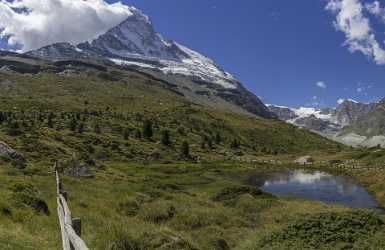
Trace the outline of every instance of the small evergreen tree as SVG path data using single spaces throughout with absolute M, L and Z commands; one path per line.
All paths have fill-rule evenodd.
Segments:
M 162 137 L 161 141 L 163 145 L 168 146 L 172 145 L 171 144 L 170 134 L 168 130 L 163 130 L 162 133 Z
M 220 133 L 217 132 L 215 136 L 215 142 L 216 144 L 220 144 L 222 142 L 222 138 Z
M 124 140 L 128 140 L 129 138 L 129 131 L 126 127 L 123 131 L 123 136 Z
M 101 134 L 101 129 L 99 124 L 95 124 L 94 128 L 94 132 L 97 134 Z
M 84 123 L 80 123 L 78 127 L 78 133 L 82 134 L 84 131 L 85 126 Z
M 48 118 L 47 124 L 49 128 L 53 128 L 54 127 L 53 123 L 53 119 L 54 117 L 53 113 L 49 113 L 48 116 L 47 120 Z
M 151 121 L 147 120 L 143 123 L 143 137 L 146 139 L 150 140 L 152 138 L 153 134 L 153 125 Z
M 75 130 L 76 132 L 77 124 L 78 124 L 76 119 L 73 117 L 72 117 L 69 123 L 69 126 L 70 130 L 74 132 Z
M 190 158 L 190 150 L 189 143 L 186 141 L 184 141 L 181 146 L 181 150 L 180 154 L 182 158 Z
M 236 149 L 240 147 L 240 142 L 236 139 L 235 139 L 231 142 L 230 146 L 231 148 Z
M 142 138 L 142 134 L 140 130 L 138 129 L 136 129 L 135 132 L 135 138 L 140 139 Z

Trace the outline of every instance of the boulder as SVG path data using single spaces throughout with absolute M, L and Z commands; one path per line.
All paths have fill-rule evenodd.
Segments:
M 76 177 L 93 178 L 94 176 L 93 172 L 88 164 L 86 164 L 80 163 L 76 165 L 72 165 L 66 168 L 64 168 L 64 174 L 70 176 Z
M 314 159 L 310 156 L 305 156 L 301 157 L 295 160 L 294 163 L 301 165 L 307 165 L 312 164 L 314 163 Z
M 9 145 L 2 141 L 0 141 L 0 157 L 11 158 L 9 159 L 25 161 L 25 159 L 23 155 L 19 153 L 15 150 L 9 146 Z

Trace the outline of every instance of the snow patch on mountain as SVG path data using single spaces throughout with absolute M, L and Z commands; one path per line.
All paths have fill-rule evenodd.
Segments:
M 321 110 L 319 109 L 311 108 L 301 107 L 297 109 L 292 109 L 294 112 L 298 117 L 299 118 L 304 118 L 313 115 L 317 118 L 324 120 L 331 120 L 332 117 L 331 114 L 323 114 Z

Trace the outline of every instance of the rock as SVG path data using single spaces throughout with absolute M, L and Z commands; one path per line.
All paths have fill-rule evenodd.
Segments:
M 18 160 L 24 162 L 25 162 L 25 159 L 23 155 L 12 148 L 9 145 L 2 141 L 0 141 L 0 157 L 11 158 L 9 159 Z
M 78 177 L 93 178 L 94 176 L 93 171 L 92 173 L 91 167 L 87 164 L 81 164 L 77 165 L 73 165 L 64 169 L 64 174 L 70 176 Z
M 156 161 L 160 160 L 161 158 L 161 154 L 158 152 L 154 152 L 149 156 L 149 160 Z
M 304 165 L 313 164 L 314 160 L 311 156 L 304 156 L 302 157 L 301 157 L 294 161 L 294 163 L 301 165 Z

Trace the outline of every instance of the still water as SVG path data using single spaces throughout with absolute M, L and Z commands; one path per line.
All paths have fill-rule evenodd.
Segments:
M 264 191 L 268 192 L 280 197 L 297 197 L 305 199 L 320 201 L 325 203 L 334 204 L 339 204 L 354 208 L 365 208 L 379 211 L 378 209 L 378 205 L 374 198 L 368 193 L 366 189 L 361 186 L 352 178 L 344 176 L 336 176 L 318 171 L 292 170 L 257 174 L 250 176 L 249 183 L 257 186 Z

